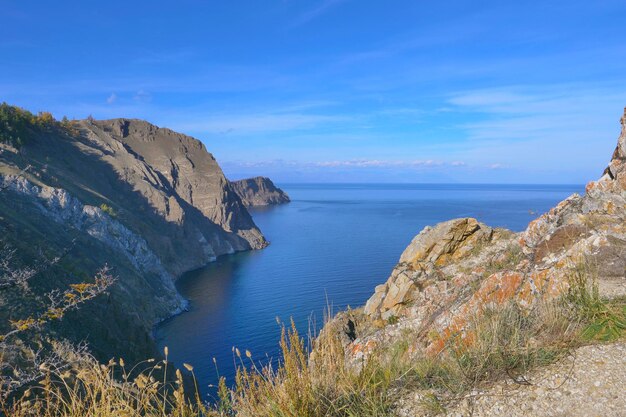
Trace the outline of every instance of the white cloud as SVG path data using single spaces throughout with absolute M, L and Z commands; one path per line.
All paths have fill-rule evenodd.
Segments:
M 536 98 L 529 96 L 520 95 L 506 89 L 485 89 L 487 90 L 470 91 L 453 96 L 449 101 L 450 104 L 467 107 L 474 107 L 472 108 L 501 112 L 507 112 L 512 110 L 521 103 L 529 104 L 536 100 Z
M 142 89 L 141 89 L 133 96 L 134 100 L 141 102 L 147 102 L 151 101 L 151 94 Z
M 626 87 L 613 85 L 601 86 L 594 88 L 589 86 L 564 84 L 549 86 L 540 85 L 536 86 L 508 86 L 496 88 L 466 91 L 453 94 L 448 101 L 458 109 L 474 112 L 478 112 L 498 116 L 500 120 L 512 118 L 535 117 L 559 117 L 558 122 L 567 121 L 584 116 L 583 120 L 588 120 L 590 115 L 594 115 L 599 111 L 616 106 L 618 111 L 626 102 Z
M 564 84 L 549 86 L 538 85 L 514 86 L 467 91 L 451 95 L 448 102 L 460 116 L 457 127 L 464 131 L 467 139 L 457 147 L 457 152 L 461 157 L 475 165 L 481 165 L 495 169 L 503 167 L 530 170 L 539 169 L 566 172 L 574 180 L 594 178 L 594 173 L 602 170 L 614 148 L 619 126 L 618 121 L 626 101 L 626 88 L 620 85 L 600 84 L 591 87 L 583 84 Z M 494 158 L 499 163 L 493 164 Z
M 320 4 L 316 7 L 309 10 L 305 12 L 292 22 L 291 27 L 294 27 L 302 25 L 324 14 L 334 7 L 347 0 L 325 0 Z
M 249 168 L 264 168 L 268 167 L 281 168 L 297 167 L 300 168 L 316 168 L 320 169 L 331 168 L 352 168 L 356 169 L 365 168 L 383 168 L 387 169 L 402 168 L 417 168 L 454 167 L 465 167 L 467 163 L 460 161 L 449 162 L 436 160 L 388 160 L 366 159 L 344 160 L 318 161 L 302 161 L 277 159 L 278 160 L 253 161 L 227 161 L 222 163 L 225 165 Z
M 441 161 L 427 160 L 414 160 L 410 161 L 394 160 L 345 160 L 343 161 L 335 161 L 317 162 L 312 164 L 321 167 L 343 167 L 366 168 L 400 168 L 438 166 L 445 164 Z
M 295 113 L 261 113 L 259 114 L 220 114 L 208 116 L 198 115 L 193 118 L 195 120 L 183 120 L 173 124 L 175 128 L 183 131 L 194 132 L 205 132 L 217 134 L 221 134 L 234 132 L 239 134 L 244 133 L 256 133 L 286 131 L 308 129 L 324 125 L 351 120 L 347 117 L 339 115 L 327 115 Z
M 116 93 L 111 93 L 111 95 L 106 99 L 107 104 L 111 104 L 115 103 L 118 97 L 117 97 Z

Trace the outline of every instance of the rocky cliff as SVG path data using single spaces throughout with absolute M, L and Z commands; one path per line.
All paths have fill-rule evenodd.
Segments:
M 274 185 L 274 184 L 268 177 L 255 177 L 231 182 L 233 188 L 244 204 L 249 207 L 258 206 L 264 206 L 281 204 L 290 202 L 289 196 L 282 190 Z
M 182 310 L 186 305 L 174 287 L 174 280 L 184 272 L 203 266 L 220 255 L 245 250 L 263 248 L 267 243 L 213 157 L 198 140 L 140 120 L 119 119 L 98 121 L 92 119 L 59 123 L 4 105 L 0 137 L 12 139 L 0 141 L 0 220 L 4 243 L 17 248 L 25 264 L 42 259 L 42 251 L 49 252 L 48 258 L 64 253 L 62 262 L 37 278 L 35 295 L 50 289 L 87 279 L 105 263 L 112 267 L 118 281 L 107 302 L 99 301 L 87 308 L 92 314 L 77 314 L 72 322 L 61 324 L 63 333 L 77 340 L 87 339 L 105 354 L 131 351 L 138 358 L 151 355 L 150 331 L 155 323 Z M 9 309 L 1 311 L 10 317 L 14 312 Z
M 263 248 L 266 242 L 224 175 L 213 156 L 208 153 L 201 142 L 193 138 L 138 120 L 117 119 L 105 121 L 82 121 L 79 125 L 80 132 L 89 142 L 81 150 L 86 153 L 94 153 L 102 160 L 111 166 L 119 179 L 147 202 L 151 210 L 161 223 L 166 222 L 171 228 L 178 229 L 171 242 L 156 243 L 164 238 L 163 230 L 157 227 L 157 236 L 148 236 L 154 246 L 176 275 L 202 265 L 220 255 L 242 250 Z M 114 195 L 111 201 L 116 204 Z
M 111 208 L 121 222 L 146 239 L 170 272 L 175 275 L 202 266 L 217 256 L 241 250 L 262 248 L 267 244 L 213 157 L 198 140 L 139 120 L 116 119 L 107 121 L 84 120 L 73 124 L 74 134 L 70 135 L 59 132 L 50 132 L 37 135 L 17 152 L 6 150 L 0 156 L 0 173 L 15 173 L 28 165 L 32 168 L 25 175 L 36 183 L 64 189 L 81 201 L 96 206 L 105 205 Z
M 410 331 L 417 335 L 410 350 L 435 355 L 441 351 L 451 338 L 471 338 L 472 334 L 465 329 L 485 311 L 512 303 L 523 309 L 529 309 L 539 301 L 556 299 L 568 291 L 573 277 L 580 273 L 597 280 L 600 294 L 605 297 L 626 296 L 626 111 L 621 120 L 622 128 L 612 160 L 600 179 L 587 184 L 585 196 L 574 194 L 534 221 L 521 233 L 490 227 L 471 218 L 455 219 L 422 230 L 406 249 L 386 282 L 377 287 L 363 309 L 339 314 L 334 322 L 346 332 L 342 336 L 347 356 L 352 360 L 363 359 L 379 347 L 393 344 L 403 332 Z

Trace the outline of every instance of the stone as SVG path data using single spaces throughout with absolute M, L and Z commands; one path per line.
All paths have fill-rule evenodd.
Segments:
M 384 346 L 392 344 L 397 336 L 394 329 L 400 327 L 415 334 L 413 351 L 436 356 L 452 337 L 470 344 L 473 336 L 468 328 L 486 309 L 513 304 L 529 311 L 536 303 L 558 299 L 569 289 L 571 278 L 581 273 L 597 281 L 600 295 L 604 297 L 624 297 L 626 293 L 626 114 L 621 121 L 622 130 L 611 163 L 600 179 L 587 184 L 585 195 L 572 195 L 530 223 L 524 232 L 515 233 L 501 229 L 493 229 L 471 218 L 456 219 L 424 228 L 405 249 L 384 285 L 378 285 L 363 309 L 364 318 L 357 329 L 355 342 L 361 347 L 357 349 L 361 358 L 369 354 L 362 347 L 372 343 Z
M 618 143 L 614 152 L 609 166 L 605 169 L 604 174 L 607 175 L 612 179 L 617 179 L 618 177 L 623 175 L 626 170 L 626 107 L 624 113 L 620 121 L 621 123 L 621 133 L 618 139 Z
M 63 291 L 70 284 L 91 279 L 104 264 L 110 267 L 117 281 L 106 297 L 99 297 L 59 325 L 64 327 L 59 334 L 77 343 L 89 342 L 99 359 L 108 360 L 111 356 L 121 355 L 128 359 L 141 360 L 156 355 L 153 334 L 154 325 L 186 308 L 187 303 L 176 290 L 175 281 L 182 273 L 204 266 L 221 255 L 264 247 L 268 244 L 215 159 L 197 139 L 136 119 L 89 120 L 71 121 L 71 129 L 56 125 L 45 129 L 32 128 L 32 134 L 19 150 L 0 141 L 0 230 L 4 243 L 15 247 L 23 258 L 34 265 L 43 257 L 63 257 L 63 265 L 46 271 L 46 287 L 32 289 L 32 293 L 7 305 L 9 317 L 21 304 L 29 305 L 53 288 Z
M 234 191 L 239 197 L 244 205 L 248 207 L 276 205 L 290 202 L 290 198 L 284 191 L 279 188 L 267 177 L 255 177 L 231 182 Z
M 36 183 L 68 190 L 77 200 L 96 205 L 105 204 L 120 214 L 119 219 L 127 227 L 143 237 L 173 276 L 204 266 L 218 256 L 244 250 L 264 248 L 267 243 L 215 159 L 197 139 L 135 119 L 113 119 L 109 120 L 83 120 L 75 123 L 77 134 L 68 136 L 62 132 L 50 132 L 24 146 L 19 155 L 0 153 L 0 173 L 16 172 L 28 165 L 32 168 L 24 175 Z
M 462 248 L 471 250 L 474 246 L 490 239 L 492 229 L 479 223 L 476 219 L 470 218 L 451 220 L 437 225 L 433 228 L 428 227 L 415 237 L 402 254 L 399 263 L 410 263 L 414 269 L 423 268 L 430 268 L 435 265 L 442 265 L 449 258 L 455 256 L 460 257 L 469 251 Z

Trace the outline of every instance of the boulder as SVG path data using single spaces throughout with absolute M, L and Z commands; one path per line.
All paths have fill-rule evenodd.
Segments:
M 487 309 L 513 303 L 524 309 L 529 309 L 539 301 L 555 300 L 569 289 L 571 278 L 583 273 L 588 280 L 597 283 L 601 295 L 607 297 L 626 296 L 626 113 L 621 119 L 622 130 L 611 162 L 600 179 L 587 184 L 585 196 L 574 194 L 529 224 L 526 230 L 518 234 L 501 229 L 493 229 L 470 218 L 450 220 L 422 230 L 406 248 L 385 284 L 378 285 L 362 311 L 364 318 L 359 322 L 354 339 L 346 348 L 347 355 L 361 360 L 376 346 L 391 345 L 403 330 L 416 335 L 412 350 L 437 354 L 451 337 L 465 337 L 467 326 Z

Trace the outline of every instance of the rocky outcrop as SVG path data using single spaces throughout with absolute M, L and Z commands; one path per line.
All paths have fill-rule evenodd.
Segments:
M 260 206 L 264 206 L 282 204 L 290 202 L 289 196 L 282 190 L 274 185 L 274 184 L 268 177 L 255 177 L 231 182 L 234 190 L 240 198 L 244 205 L 249 207 Z
M 587 185 L 585 196 L 573 195 L 531 223 L 525 231 L 517 233 L 501 229 L 493 229 L 471 218 L 451 220 L 423 230 L 408 246 L 385 284 L 379 286 L 361 311 L 339 314 L 334 322 L 347 323 L 337 328 L 351 328 L 351 337 L 344 338 L 347 355 L 353 359 L 362 358 L 377 347 L 391 344 L 404 331 L 408 330 L 418 335 L 412 350 L 434 354 L 440 352 L 451 337 L 466 337 L 465 328 L 487 309 L 514 302 L 523 309 L 532 307 L 537 301 L 554 299 L 562 295 L 569 287 L 571 278 L 581 273 L 598 280 L 600 294 L 608 297 L 623 296 L 626 292 L 626 116 L 621 119 L 622 128 L 617 147 L 609 166 L 601 178 Z
M 434 277 L 442 278 L 439 274 L 440 268 L 447 263 L 462 259 L 493 240 L 494 230 L 472 218 L 453 220 L 439 224 L 434 227 L 427 227 L 413 239 L 401 256 L 399 264 L 395 267 L 387 283 L 376 287 L 375 293 L 367 302 L 363 311 L 370 316 L 387 320 L 404 312 L 408 306 L 414 304 L 423 293 L 422 289 L 437 283 L 429 281 Z
M 615 179 L 621 175 L 623 176 L 626 169 L 626 109 L 624 115 L 621 119 L 621 133 L 615 150 L 613 154 L 612 159 L 608 167 L 604 170 L 604 175 L 608 175 L 611 179 Z
M 172 265 L 175 274 L 200 266 L 220 255 L 242 250 L 263 248 L 266 242 L 247 211 L 243 206 L 212 155 L 208 153 L 201 142 L 191 137 L 138 120 L 116 119 L 104 121 L 82 121 L 80 127 L 83 134 L 88 140 L 96 144 L 97 154 L 102 160 L 111 165 L 121 180 L 129 185 L 144 198 L 157 215 L 183 230 L 183 235 L 197 237 L 191 240 L 196 247 L 192 251 L 196 260 L 183 256 L 182 250 L 176 253 L 176 265 Z M 190 249 L 188 239 L 184 236 L 172 245 Z M 171 254 L 162 254 L 167 258 Z
M 96 300 L 74 317 L 61 323 L 63 336 L 76 341 L 88 340 L 103 360 L 122 352 L 128 359 L 153 356 L 152 325 L 182 310 L 186 303 L 175 290 L 174 281 L 181 273 L 203 266 L 218 256 L 244 250 L 263 248 L 267 243 L 239 197 L 213 157 L 199 140 L 140 120 L 120 119 L 98 121 L 91 119 L 62 124 L 49 120 L 44 123 L 23 110 L 7 112 L 6 129 L 11 130 L 11 116 L 22 129 L 20 142 L 0 140 L 0 230 L 2 242 L 16 248 L 27 265 L 47 254 L 46 258 L 63 256 L 63 261 L 46 271 L 33 286 L 33 300 L 15 300 L 10 309 L 0 312 L 12 317 L 14 308 L 32 304 L 45 292 L 90 279 L 99 268 L 108 263 L 117 280 L 109 298 Z
M 44 216 L 66 228 L 71 228 L 85 233 L 99 241 L 112 250 L 123 255 L 134 267 L 150 281 L 150 289 L 154 289 L 153 296 L 159 300 L 154 304 L 154 316 L 150 320 L 155 321 L 162 320 L 185 309 L 188 304 L 177 291 L 174 285 L 174 278 L 163 266 L 160 260 L 150 249 L 145 240 L 131 231 L 100 208 L 83 204 L 64 190 L 45 186 L 35 186 L 24 178 L 13 176 L 5 176 L 0 184 L 4 189 L 12 191 L 30 200 L 33 205 L 38 208 Z M 125 280 L 119 283 L 124 286 Z
M 7 151 L 0 154 L 0 173 L 14 173 L 30 164 L 31 169 L 24 175 L 36 184 L 64 189 L 80 201 L 93 206 L 107 205 L 118 214 L 118 221 L 144 238 L 172 275 L 177 276 L 186 271 L 200 267 L 221 255 L 243 250 L 263 248 L 267 243 L 213 157 L 199 140 L 139 120 L 115 119 L 106 121 L 85 120 L 74 123 L 74 134 L 65 134 L 60 131 L 45 132 L 15 153 Z

